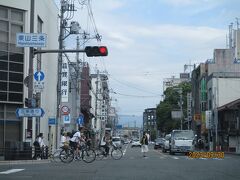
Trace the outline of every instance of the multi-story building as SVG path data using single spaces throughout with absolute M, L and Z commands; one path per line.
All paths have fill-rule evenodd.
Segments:
M 143 113 L 143 131 L 149 131 L 150 135 L 150 140 L 155 140 L 158 135 L 157 129 L 156 114 L 156 108 L 147 108 L 149 109 L 145 109 L 145 111 Z
M 49 125 L 47 120 L 50 118 L 56 118 L 57 100 L 56 102 L 57 70 L 57 54 L 53 54 L 35 55 L 33 59 L 34 60 L 29 59 L 29 47 L 16 47 L 16 33 L 30 33 L 30 29 L 35 33 L 45 33 L 47 36 L 47 46 L 42 49 L 58 49 L 58 28 L 57 19 L 58 10 L 54 2 L 49 0 L 35 1 L 27 0 L 23 2 L 16 0 L 9 1 L 7 0 L 2 0 L 0 3 L 0 47 L 1 45 L 0 54 L 0 149 L 10 145 L 8 143 L 14 143 L 17 147 L 20 142 L 26 142 L 31 143 L 39 132 L 44 133 L 45 138 L 44 142 L 48 145 L 52 143 L 55 138 L 55 126 Z M 45 74 L 43 91 L 37 93 L 35 88 L 33 91 L 33 98 L 38 97 L 37 106 L 42 108 L 45 112 L 44 116 L 40 118 L 17 118 L 15 113 L 17 108 L 24 108 L 24 102 L 28 95 L 28 88 L 24 84 L 28 84 L 28 81 L 32 81 L 32 75 L 28 76 L 32 68 L 33 72 L 34 73 L 41 70 Z M 30 7 L 32 2 L 36 2 L 33 5 L 34 16 L 32 16 Z M 33 61 L 33 67 L 29 67 L 29 60 Z
M 108 79 L 107 75 L 103 74 L 100 74 L 99 72 L 96 74 L 91 74 L 92 84 L 92 95 L 96 97 L 94 98 L 92 98 L 92 106 L 94 114 L 94 119 L 92 122 L 92 126 L 96 133 L 98 139 L 100 139 L 105 132 L 105 128 L 107 124 L 109 117 L 108 115 L 110 106 L 110 101 L 108 83 Z
M 229 49 L 215 49 L 213 59 L 207 60 L 205 64 L 201 64 L 192 72 L 192 84 L 193 89 L 192 93 L 193 97 L 193 105 L 194 120 L 193 127 L 200 133 L 199 127 L 201 127 L 201 135 L 205 136 L 205 138 L 210 150 L 215 149 L 217 150 L 222 149 L 226 151 L 230 149 L 240 153 L 239 132 L 238 118 L 240 110 L 237 105 L 238 104 L 240 83 L 240 74 L 239 53 L 240 31 L 239 29 L 234 31 L 234 42 Z

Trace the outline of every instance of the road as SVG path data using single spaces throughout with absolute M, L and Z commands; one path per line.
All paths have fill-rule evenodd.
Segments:
M 88 164 L 81 161 L 76 161 L 69 164 L 59 163 L 51 163 L 47 161 L 33 161 L 26 163 L 26 162 L 18 164 L 0 164 L 0 180 L 26 180 L 30 179 L 39 180 L 64 180 L 68 179 L 72 180 L 76 180 L 80 179 L 85 180 L 153 180 L 165 179 L 170 180 L 222 180 L 240 180 L 240 173 L 239 169 L 240 165 L 240 156 L 234 155 L 225 155 L 225 159 L 193 159 L 181 154 L 171 155 L 167 153 L 163 154 L 160 150 L 154 150 L 151 146 L 147 157 L 143 158 L 139 147 L 131 148 L 130 145 L 123 147 L 125 153 L 121 160 L 114 160 L 109 157 L 100 161 L 95 161 L 92 163 Z

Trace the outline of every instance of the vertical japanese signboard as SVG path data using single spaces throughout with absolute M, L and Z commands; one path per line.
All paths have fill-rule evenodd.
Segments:
M 62 65 L 62 69 L 61 84 L 61 101 L 64 102 L 68 102 L 68 83 L 69 85 L 68 79 L 69 81 L 68 76 L 69 72 L 68 71 L 68 62 L 66 58 L 63 58 Z
M 212 124 L 211 120 L 212 116 L 212 111 L 208 110 L 209 111 L 205 111 L 206 121 L 206 129 L 212 129 Z

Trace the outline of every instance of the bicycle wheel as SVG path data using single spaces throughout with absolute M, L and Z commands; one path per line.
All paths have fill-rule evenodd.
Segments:
M 123 154 L 122 150 L 118 148 L 113 148 L 111 152 L 111 155 L 113 159 L 118 160 L 122 158 Z
M 65 163 L 69 163 L 73 161 L 74 157 L 74 155 L 73 150 L 69 149 L 71 150 L 62 150 L 60 153 L 60 160 Z
M 102 160 L 104 156 L 104 152 L 103 149 L 99 148 L 100 149 L 96 149 L 95 152 L 96 156 L 96 160 Z
M 51 156 L 51 162 L 60 162 L 61 161 L 60 156 L 60 152 L 61 154 L 62 149 L 57 149 Z
M 90 149 L 86 150 L 85 148 L 83 151 L 82 149 L 82 160 L 87 163 L 89 163 L 93 162 L 96 158 L 96 152 L 95 154 L 94 150 Z

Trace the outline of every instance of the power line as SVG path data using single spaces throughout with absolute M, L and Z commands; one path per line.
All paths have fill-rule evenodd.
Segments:
M 117 82 L 128 87 L 139 90 L 140 91 L 151 94 L 154 94 L 156 96 L 162 96 L 159 94 L 155 93 L 141 89 L 139 88 L 126 83 L 124 83 L 114 78 L 112 75 L 108 74 L 110 78 L 111 78 Z
M 113 92 L 113 93 L 118 95 L 131 97 L 142 98 L 153 98 L 163 96 L 161 95 L 150 96 L 136 95 L 125 94 L 114 92 Z

